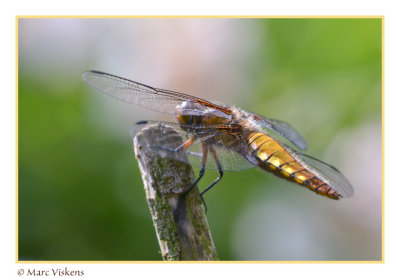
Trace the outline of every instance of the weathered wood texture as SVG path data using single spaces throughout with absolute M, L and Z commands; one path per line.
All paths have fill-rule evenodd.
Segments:
M 217 255 L 205 214 L 203 205 L 197 187 L 188 194 L 185 199 L 180 199 L 181 194 L 192 184 L 195 179 L 193 170 L 187 160 L 186 155 L 182 152 L 174 154 L 180 160 L 175 160 L 171 158 L 171 154 L 167 157 L 158 152 L 152 147 L 165 144 L 166 134 L 170 134 L 174 137 L 179 136 L 177 132 L 173 129 L 164 125 L 158 124 L 148 126 L 141 130 L 134 138 L 134 146 L 136 157 L 138 161 L 144 185 L 146 197 L 149 206 L 161 251 L 164 260 L 173 260 L 177 261 L 186 260 L 218 260 Z M 178 211 L 177 209 L 178 200 L 182 201 Z M 158 142 L 162 136 L 164 142 Z

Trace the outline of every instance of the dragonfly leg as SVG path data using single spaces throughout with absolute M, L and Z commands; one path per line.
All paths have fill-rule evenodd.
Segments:
M 215 186 L 215 184 L 219 182 L 223 176 L 223 171 L 217 155 L 214 149 L 210 146 L 209 149 L 213 157 L 215 162 L 218 169 L 219 177 L 210 185 L 204 190 L 203 190 L 200 195 L 204 203 L 203 195 L 214 186 Z
M 203 142 L 201 145 L 203 153 L 202 158 L 201 168 L 200 169 L 198 178 L 195 181 L 183 194 L 184 197 L 197 185 L 200 180 L 204 175 L 205 171 L 206 161 L 207 161 L 208 149 Z
M 180 147 L 175 148 L 175 152 L 179 152 L 179 151 L 187 149 L 188 147 L 192 145 L 195 141 L 196 137 L 193 137 L 191 138 L 179 146 Z
M 174 152 L 179 152 L 186 149 L 194 143 L 196 139 L 196 137 L 192 137 L 179 146 L 175 148 L 171 148 L 166 146 L 151 146 L 154 147 L 159 148 L 167 151 Z
M 201 167 L 199 173 L 199 175 L 192 185 L 181 195 L 178 201 L 178 203 L 175 210 L 177 212 L 180 208 L 182 203 L 185 198 L 190 192 L 198 183 L 204 175 L 208 152 L 208 148 L 206 147 L 204 143 L 201 144 L 202 152 L 202 160 Z M 202 200 L 205 205 L 203 197 Z

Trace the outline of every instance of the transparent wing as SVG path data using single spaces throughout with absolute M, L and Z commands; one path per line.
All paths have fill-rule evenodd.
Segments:
M 329 186 L 333 187 L 342 197 L 348 197 L 353 195 L 354 191 L 350 183 L 338 169 L 330 165 L 308 155 L 300 152 L 296 152 L 291 150 L 296 157 L 300 158 L 300 161 L 312 170 L 313 170 L 316 175 L 322 180 L 326 182 Z
M 261 130 L 265 130 L 268 135 L 271 131 L 281 136 L 289 141 L 297 147 L 302 150 L 306 150 L 308 146 L 306 141 L 295 129 L 291 127 L 291 125 L 283 121 L 272 119 L 270 119 L 257 115 L 253 120 L 255 124 L 259 126 Z
M 174 151 L 168 151 L 179 147 L 184 142 L 193 137 L 193 134 L 184 132 L 178 123 L 163 122 L 143 121 L 134 126 L 131 133 L 133 137 L 141 130 L 150 127 L 160 129 L 159 134 L 162 136 L 158 136 L 154 145 L 149 147 L 151 148 L 162 156 L 177 159 Z M 226 171 L 238 171 L 252 168 L 256 166 L 249 161 L 244 157 L 233 149 L 220 144 L 216 140 L 215 144 L 211 144 L 215 151 L 220 162 L 222 169 Z M 201 126 L 196 127 L 196 141 L 184 150 L 191 164 L 197 167 L 201 167 L 203 154 L 200 142 L 209 140 L 218 135 L 218 128 L 215 126 L 216 132 L 210 135 L 209 131 L 211 126 L 208 125 L 204 127 L 204 132 L 200 131 L 203 130 Z M 206 169 L 217 170 L 217 167 L 213 158 L 210 152 L 208 154 L 206 164 Z M 172 127 L 177 133 L 163 132 L 167 130 L 166 127 Z M 236 146 L 236 150 L 241 147 Z
M 239 171 L 249 169 L 257 166 L 255 161 L 253 164 L 239 153 L 234 150 L 235 149 L 230 149 L 223 145 L 215 145 L 217 144 L 211 146 L 215 151 L 221 166 L 224 171 Z M 189 147 L 187 152 L 189 160 L 192 165 L 200 168 L 202 156 L 200 140 L 194 144 Z M 206 165 L 206 169 L 218 170 L 217 166 L 213 157 L 209 151 L 208 153 Z
M 176 107 L 186 101 L 195 103 L 197 105 L 179 112 L 179 114 L 190 115 L 203 115 L 206 110 L 209 114 L 211 111 L 220 116 L 226 117 L 227 108 L 222 107 L 196 97 L 181 93 L 167 90 L 159 89 L 123 78 L 97 71 L 89 71 L 82 74 L 82 79 L 90 86 L 98 91 L 108 95 L 119 100 L 144 107 L 150 110 L 173 114 L 176 114 Z

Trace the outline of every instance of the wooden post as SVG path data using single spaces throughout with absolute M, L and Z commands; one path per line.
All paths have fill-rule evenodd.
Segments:
M 164 260 L 218 260 L 217 255 L 197 186 L 184 199 L 180 199 L 181 194 L 192 184 L 195 179 L 194 173 L 183 151 L 172 155 L 178 160 L 165 156 L 159 152 L 155 152 L 154 146 L 166 146 L 168 138 L 174 139 L 178 136 L 182 140 L 176 130 L 163 124 L 153 124 L 147 126 L 137 133 L 134 139 L 134 148 L 143 180 L 147 202 L 149 206 L 161 251 Z M 182 201 L 177 211 L 178 200 Z M 159 142 L 161 136 L 163 142 Z

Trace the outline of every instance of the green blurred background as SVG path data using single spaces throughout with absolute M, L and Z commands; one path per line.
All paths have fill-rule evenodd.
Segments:
M 208 219 L 220 260 L 382 260 L 382 155 L 381 112 L 382 102 L 382 18 L 272 19 L 227 19 L 187 18 L 151 19 L 19 18 L 18 25 L 18 260 L 99 260 L 110 261 L 161 260 L 158 244 L 145 198 L 142 184 L 129 133 L 132 123 L 145 119 L 173 121 L 172 116 L 151 112 L 104 96 L 87 87 L 79 78 L 84 71 L 92 69 L 104 71 L 157 87 L 179 91 L 237 106 L 273 118 L 287 121 L 305 137 L 309 144 L 308 153 L 338 167 L 351 182 L 355 190 L 353 197 L 335 201 L 319 196 L 303 188 L 258 170 L 226 173 L 223 180 L 205 196 L 208 208 Z M 204 187 L 216 177 L 217 173 L 209 171 L 199 187 Z

